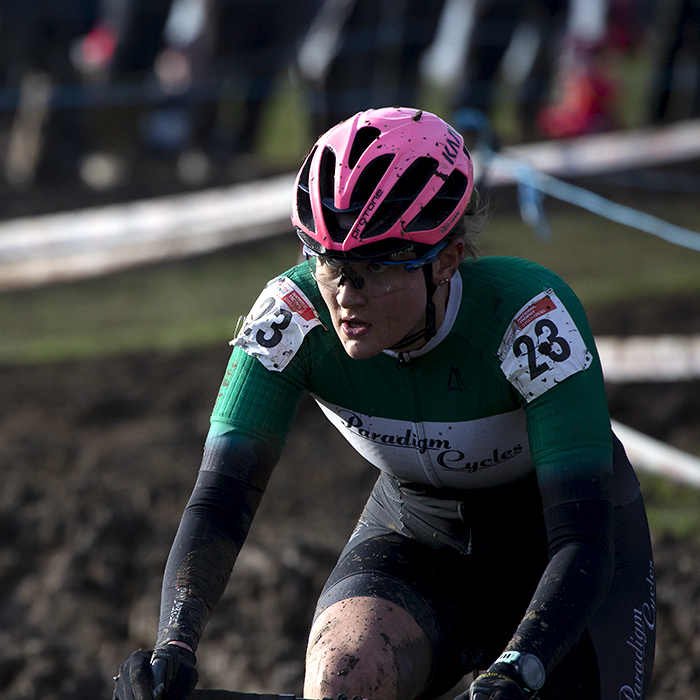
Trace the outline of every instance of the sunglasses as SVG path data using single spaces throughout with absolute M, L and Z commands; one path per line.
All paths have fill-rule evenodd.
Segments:
M 418 258 L 401 261 L 385 260 L 361 262 L 352 262 L 326 255 L 319 255 L 306 246 L 302 250 L 312 275 L 320 286 L 335 292 L 348 280 L 356 290 L 360 290 L 368 296 L 375 296 L 402 289 L 409 283 L 411 273 L 433 262 L 446 245 L 448 241 L 442 241 Z

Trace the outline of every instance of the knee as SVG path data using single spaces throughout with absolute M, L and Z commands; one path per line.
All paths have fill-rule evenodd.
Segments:
M 414 619 L 408 612 L 388 601 L 369 597 L 360 597 L 340 601 L 332 605 L 319 615 L 311 630 L 306 660 L 305 698 L 336 697 L 340 692 L 350 697 L 357 695 L 375 700 L 413 700 L 427 684 L 430 675 L 431 661 L 430 646 L 427 637 Z

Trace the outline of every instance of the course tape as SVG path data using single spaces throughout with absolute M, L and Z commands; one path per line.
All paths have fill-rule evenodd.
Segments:
M 622 424 L 616 421 L 612 421 L 612 429 L 622 443 L 632 464 L 636 469 L 659 475 L 689 486 L 700 488 L 700 458 L 673 447 Z
M 95 276 L 139 265 L 205 253 L 225 247 L 264 239 L 281 233 L 290 228 L 289 222 L 294 176 L 285 175 L 264 180 L 180 195 L 32 217 L 26 217 L 0 222 L 0 291 Z
M 700 336 L 665 336 L 599 337 L 595 338 L 606 383 L 680 381 L 686 381 L 700 378 Z M 700 458 L 655 439 L 618 422 L 612 421 L 613 430 L 622 443 L 633 466 L 638 470 L 661 476 L 700 489 Z
M 541 238 L 548 238 L 550 233 L 541 199 L 537 193 L 543 193 L 578 206 L 615 222 L 643 231 L 680 246 L 700 252 L 700 233 L 680 227 L 651 215 L 607 199 L 599 195 L 536 170 L 524 163 L 513 160 L 491 151 L 486 160 L 489 168 L 497 173 L 506 175 L 516 181 L 523 190 L 519 195 L 519 199 L 523 220 L 537 230 Z
M 136 265 L 211 251 L 240 242 L 258 240 L 288 231 L 294 178 L 293 174 L 201 192 L 71 212 L 0 221 L 0 290 L 24 287 L 97 275 Z M 521 145 L 507 150 L 506 155 L 494 154 L 492 149 L 475 148 L 475 171 L 487 173 L 491 186 L 520 183 L 519 199 L 524 217 L 544 237 L 551 236 L 542 203 L 543 191 L 581 204 L 624 223 L 646 230 L 697 250 L 700 246 L 700 235 L 614 203 L 545 175 L 544 171 L 566 177 L 597 174 L 700 157 L 700 120 L 691 120 L 661 128 L 593 135 L 570 140 Z
M 459 131 L 477 133 L 477 142 L 473 148 L 478 179 L 487 181 L 489 185 L 517 184 L 518 200 L 523 221 L 534 228 L 539 238 L 546 240 L 552 236 L 543 205 L 543 195 L 548 195 L 575 205 L 616 222 L 652 234 L 669 242 L 700 252 L 700 233 L 673 224 L 646 213 L 614 202 L 583 188 L 556 178 L 554 174 L 572 177 L 651 167 L 664 163 L 700 157 L 700 120 L 691 120 L 652 130 L 648 128 L 583 136 L 578 138 L 512 147 L 502 153 L 496 151 L 494 134 L 488 117 L 479 110 L 464 108 L 456 111 L 452 118 Z
M 700 336 L 681 336 L 662 335 L 656 336 L 600 337 L 595 339 L 606 382 L 611 383 L 642 382 L 670 382 L 700 379 Z

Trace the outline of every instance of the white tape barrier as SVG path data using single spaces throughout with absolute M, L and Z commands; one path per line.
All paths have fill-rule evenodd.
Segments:
M 30 286 L 97 275 L 136 265 L 212 251 L 219 248 L 283 233 L 288 230 L 294 177 L 286 174 L 276 178 L 195 193 L 72 212 L 0 222 L 0 290 Z M 700 157 L 700 119 L 656 129 L 643 129 L 519 146 L 503 152 L 508 158 L 516 159 L 550 175 L 571 176 L 681 161 Z M 493 175 L 493 186 L 513 181 L 507 174 Z
M 647 382 L 687 381 L 700 378 L 700 336 L 679 336 L 661 335 L 657 336 L 603 337 L 596 338 L 596 344 L 600 357 L 606 382 L 616 383 L 629 382 Z
M 602 337 L 595 339 L 607 383 L 637 382 L 685 381 L 700 378 L 700 336 L 634 336 L 626 338 Z M 636 469 L 660 475 L 690 486 L 700 487 L 700 458 L 677 449 L 614 421 L 613 429 L 623 444 L 632 463 Z
M 626 426 L 616 421 L 611 421 L 613 430 L 624 446 L 628 456 L 635 469 L 650 472 L 690 486 L 700 487 L 700 458 L 673 447 Z
M 596 339 L 596 345 L 600 356 L 606 383 L 633 382 L 685 381 L 700 378 L 700 336 L 636 336 L 625 338 L 601 337 Z M 635 468 L 659 475 L 695 487 L 700 487 L 700 458 L 677 449 L 613 420 L 613 429 L 623 444 L 631 461 Z
M 212 251 L 230 245 L 252 241 L 283 232 L 289 224 L 294 177 L 287 175 L 271 179 L 201 192 L 30 218 L 21 218 L 0 223 L 0 290 L 33 286 L 50 282 L 93 276 L 137 265 Z
M 570 177 L 657 166 L 670 163 L 692 160 L 700 157 L 700 120 L 690 120 L 659 128 L 646 127 L 623 132 L 619 131 L 518 146 L 503 149 L 502 154 L 505 158 L 525 164 L 536 170 L 552 176 Z M 487 182 L 493 186 L 515 183 L 513 175 L 505 170 L 490 170 L 487 175 Z

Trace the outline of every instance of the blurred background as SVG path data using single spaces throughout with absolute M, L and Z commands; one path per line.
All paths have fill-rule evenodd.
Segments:
M 246 180 L 295 167 L 319 133 L 361 109 L 399 104 L 431 109 L 449 120 L 462 106 L 480 110 L 489 117 L 500 145 L 672 122 L 697 117 L 700 107 L 698 80 L 698 5 L 691 0 L 302 0 L 295 2 L 230 0 L 5 0 L 0 6 L 0 105 L 4 190 L 1 213 L 8 216 L 32 211 L 21 194 L 37 186 L 45 189 L 44 209 L 103 198 L 127 198 Z M 75 192 L 68 201 L 51 197 L 50 189 Z
M 602 350 L 632 340 L 635 348 L 617 354 L 635 367 L 604 365 L 612 418 L 696 460 L 700 455 L 700 216 L 700 2 L 694 0 L 226 0 L 0 0 L 0 474 L 0 698 L 111 698 L 112 678 L 132 650 L 154 644 L 162 567 L 199 466 L 208 420 L 240 315 L 246 314 L 267 280 L 296 263 L 299 249 L 288 219 L 292 177 L 319 132 L 369 106 L 409 105 L 435 112 L 462 130 L 480 165 L 480 191 L 491 217 L 480 243 L 483 254 L 522 255 L 562 274 L 583 301 Z M 317 593 L 360 512 L 376 474 L 337 436 L 310 402 L 305 402 L 226 593 L 209 626 L 198 655 L 202 686 L 300 694 L 305 637 Z M 658 642 L 652 700 L 697 700 L 700 679 L 700 492 L 685 479 L 650 473 L 638 465 L 656 547 Z M 538 164 L 577 190 L 574 202 L 538 195 L 533 183 L 488 176 L 494 154 Z M 628 212 L 627 224 L 583 206 L 601 197 Z

